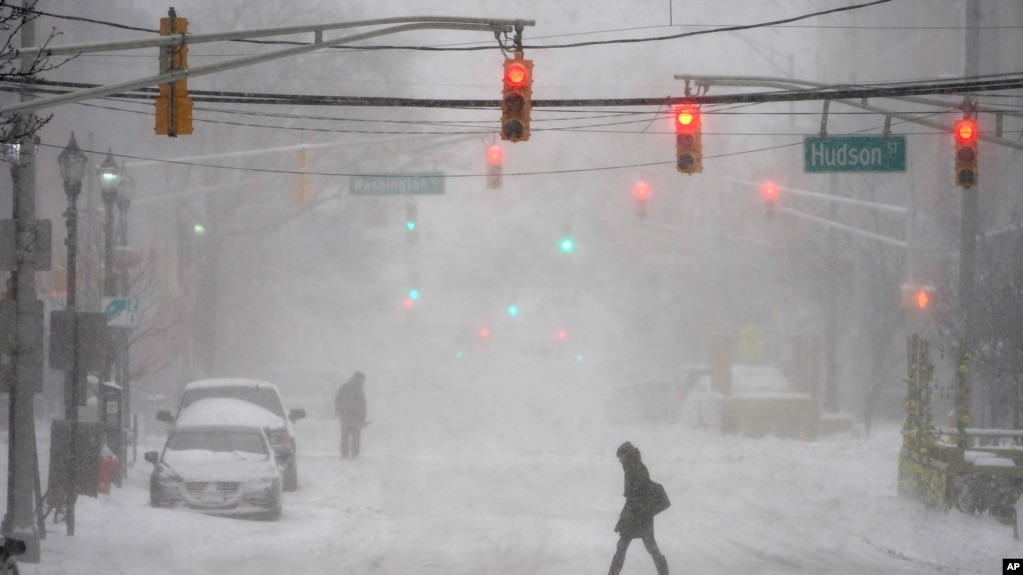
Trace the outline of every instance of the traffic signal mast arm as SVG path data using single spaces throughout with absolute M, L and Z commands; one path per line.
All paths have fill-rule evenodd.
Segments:
M 153 38 L 113 42 L 56 46 L 10 50 L 0 54 L 0 58 L 9 59 L 32 57 L 36 55 L 50 56 L 73 55 L 154 47 L 247 39 L 314 32 L 314 42 L 307 44 L 269 52 L 118 83 L 81 90 L 1 107 L 0 114 L 25 113 L 176 81 L 235 69 L 391 34 L 417 30 L 460 30 L 510 33 L 523 26 L 535 26 L 534 20 L 488 19 L 453 17 L 403 17 L 349 22 L 262 29 L 199 35 L 179 34 Z M 378 25 L 399 24 L 395 26 L 325 41 L 322 36 L 324 31 Z
M 865 238 L 905 249 L 909 248 L 909 242 L 874 233 L 851 226 L 782 206 L 776 206 L 776 210 L 798 218 L 803 219 Z M 782 188 L 779 185 L 778 189 L 788 195 L 797 195 L 876 209 L 902 215 L 906 215 L 910 212 L 904 207 L 839 197 L 810 191 L 787 188 Z M 713 177 L 713 179 L 750 186 L 760 194 L 761 183 Z M 742 192 L 730 190 L 725 186 L 725 190 L 737 195 L 742 195 Z

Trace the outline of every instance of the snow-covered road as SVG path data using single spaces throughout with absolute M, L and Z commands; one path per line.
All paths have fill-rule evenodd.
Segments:
M 612 530 L 622 503 L 622 471 L 613 453 L 621 441 L 631 440 L 641 451 L 654 479 L 666 485 L 674 505 L 656 520 L 658 540 L 673 573 L 744 574 L 986 574 L 1000 572 L 1001 558 L 1023 555 L 1023 544 L 1013 539 L 1012 529 L 988 517 L 966 516 L 956 511 L 932 510 L 896 496 L 897 423 L 883 425 L 869 438 L 852 433 L 811 442 L 731 437 L 678 425 L 609 426 L 598 417 L 566 418 L 554 424 L 536 420 L 525 426 L 508 426 L 508 418 L 522 415 L 511 406 L 499 404 L 491 411 L 419 413 L 414 402 L 389 414 L 378 401 L 374 423 L 364 432 L 363 458 L 347 462 L 337 454 L 337 421 L 313 416 L 299 423 L 300 491 L 285 494 L 284 514 L 279 522 L 211 517 L 184 511 L 149 508 L 147 488 L 149 465 L 139 460 L 123 487 L 101 497 L 80 499 L 76 536 L 66 537 L 64 526 L 48 523 L 41 564 L 22 566 L 25 574 L 106 574 L 335 573 L 357 575 L 465 574 L 554 575 L 606 572 L 617 537 Z M 653 564 L 640 543 L 633 543 L 622 575 L 653 574 Z

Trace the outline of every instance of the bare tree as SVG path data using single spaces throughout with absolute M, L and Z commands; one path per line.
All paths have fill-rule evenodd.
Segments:
M 20 40 L 23 31 L 40 16 L 35 10 L 36 0 L 28 1 L 19 6 L 8 0 L 0 0 L 0 36 L 2 43 L 0 50 L 0 83 L 8 93 L 20 94 L 31 89 L 31 85 L 38 80 L 40 74 L 56 69 L 73 58 L 67 58 L 53 63 L 42 50 L 30 58 L 20 58 L 17 44 Z M 33 114 L 0 115 L 0 144 L 19 142 L 34 135 L 51 120 L 52 114 L 44 117 Z M 56 28 L 52 28 L 41 46 L 46 47 L 60 33 Z

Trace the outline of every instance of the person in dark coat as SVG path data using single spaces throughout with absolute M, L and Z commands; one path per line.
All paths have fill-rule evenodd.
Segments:
M 623 467 L 624 473 L 624 494 L 626 501 L 614 530 L 619 534 L 619 541 L 609 569 L 609 575 L 618 575 L 623 567 L 627 550 L 633 539 L 641 538 L 646 549 L 652 556 L 658 575 L 668 575 L 668 565 L 665 557 L 660 551 L 656 542 L 654 532 L 654 513 L 651 509 L 654 487 L 647 468 L 642 461 L 640 451 L 629 442 L 625 442 L 617 449 L 617 456 Z
M 340 418 L 341 436 L 340 452 L 343 458 L 356 458 L 360 455 L 361 431 L 367 422 L 367 410 L 364 389 L 365 375 L 361 372 L 357 371 L 347 382 L 340 386 L 335 398 L 335 415 Z

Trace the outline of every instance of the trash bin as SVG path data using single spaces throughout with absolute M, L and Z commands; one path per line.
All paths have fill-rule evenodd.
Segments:
M 114 480 L 117 475 L 119 463 L 118 459 L 105 443 L 101 450 L 98 466 L 97 479 L 97 492 L 103 494 L 109 494 Z

